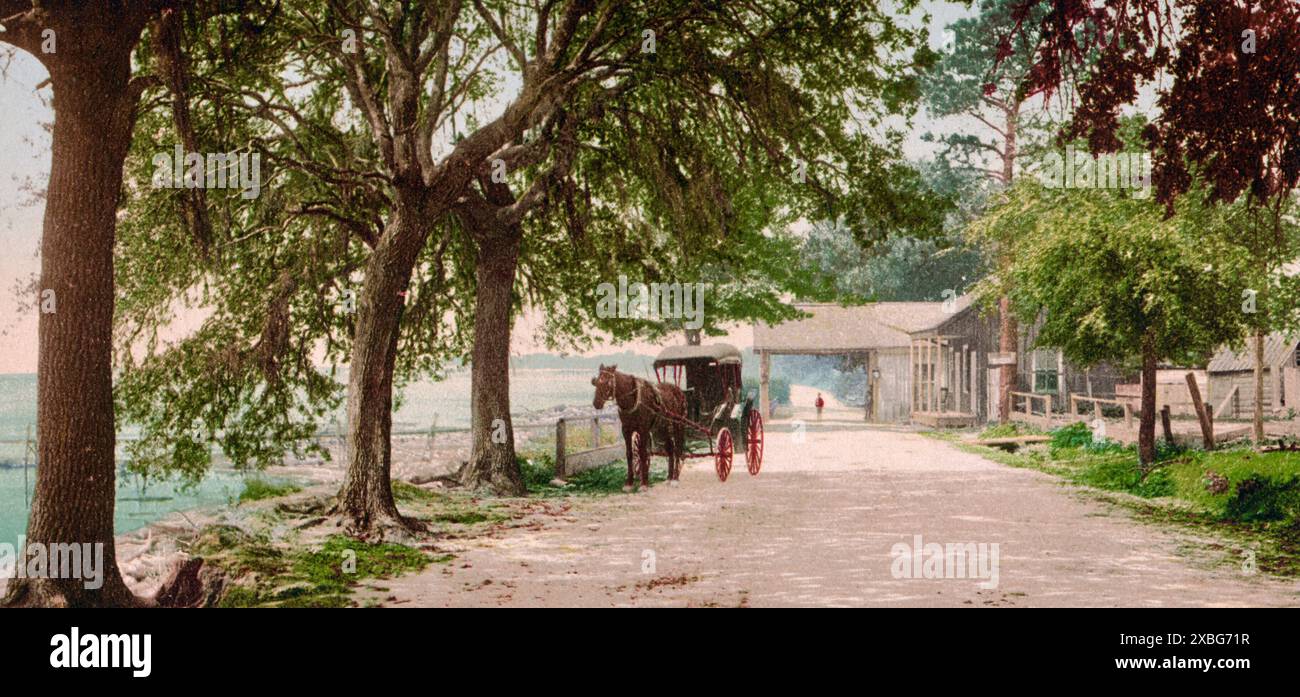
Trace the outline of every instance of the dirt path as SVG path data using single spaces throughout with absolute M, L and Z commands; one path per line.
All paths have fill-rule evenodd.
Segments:
M 807 422 L 801 437 L 790 420 L 769 425 L 763 473 L 751 479 L 738 456 L 730 481 L 718 483 L 707 460 L 693 460 L 676 489 L 660 484 L 647 493 L 576 501 L 569 515 L 529 529 L 515 529 L 459 550 L 453 564 L 385 583 L 385 605 L 558 605 L 567 606 L 654 605 L 1165 606 L 1300 605 L 1300 584 L 1241 572 L 1238 549 L 1215 553 L 1183 531 L 1137 522 L 1124 510 L 1069 489 L 1048 475 L 1006 467 L 914 433 L 864 427 L 852 409 L 829 409 L 819 423 L 807 408 L 796 413 Z M 896 579 L 891 549 L 897 542 L 912 545 L 917 534 L 926 543 L 998 543 L 998 586 L 987 589 L 971 578 Z

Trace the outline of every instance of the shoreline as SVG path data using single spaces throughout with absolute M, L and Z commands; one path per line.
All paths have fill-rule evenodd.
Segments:
M 265 507 L 239 503 L 237 493 L 234 499 L 170 511 L 135 528 L 115 535 L 118 566 L 129 588 L 140 597 L 152 597 L 178 563 L 188 558 L 187 541 L 210 525 L 232 525 L 238 527 Z M 440 486 L 436 479 L 455 474 L 469 457 L 471 445 L 470 428 L 439 429 L 433 434 L 402 434 L 392 436 L 392 480 L 420 486 Z M 280 464 L 261 470 L 244 472 L 229 467 L 224 457 L 216 457 L 210 472 L 245 474 L 245 479 L 261 478 L 285 481 L 302 488 L 296 495 L 323 497 L 332 495 L 346 474 L 345 441 L 341 436 L 319 436 L 331 459 L 316 457 L 298 459 L 288 452 Z M 544 438 L 557 418 L 583 418 L 597 415 L 589 406 L 557 405 L 552 407 L 523 413 L 512 417 L 516 449 L 522 448 L 535 439 Z M 0 597 L 7 588 L 8 579 L 0 578 Z

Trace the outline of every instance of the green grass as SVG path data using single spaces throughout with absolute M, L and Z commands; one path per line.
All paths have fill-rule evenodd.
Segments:
M 1300 452 L 1284 452 L 1259 453 L 1249 449 L 1208 452 L 1196 452 L 1170 468 L 1177 497 L 1190 501 L 1221 519 L 1243 522 L 1272 521 L 1289 521 L 1300 524 Z
M 320 547 L 312 549 L 285 549 L 274 546 L 264 537 L 249 534 L 231 526 L 214 526 L 204 531 L 194 546 L 194 553 L 224 570 L 231 582 L 227 584 L 218 603 L 221 607 L 347 607 L 354 604 L 350 597 L 353 588 L 363 579 L 391 577 L 420 570 L 432 563 L 445 563 L 451 560 L 451 555 L 431 556 L 418 549 L 391 543 L 370 544 L 339 535 L 328 537 Z
M 238 498 L 239 504 L 284 496 L 301 491 L 301 487 L 287 483 L 276 483 L 258 478 L 245 480 L 244 487 Z
M 1018 422 L 1012 422 L 1005 424 L 998 424 L 992 425 L 984 429 L 978 436 L 982 439 L 1006 438 L 1024 435 L 1040 435 L 1044 433 L 1043 431 L 1030 425 Z
M 568 486 L 559 487 L 551 484 L 554 477 L 554 460 L 548 453 L 531 457 L 520 457 L 519 462 L 530 496 L 551 497 L 571 495 L 608 495 L 622 492 L 626 477 L 626 463 L 621 461 L 605 466 L 584 471 L 567 477 Z M 667 477 L 666 465 L 659 467 L 652 458 L 650 477 L 652 485 L 664 482 Z

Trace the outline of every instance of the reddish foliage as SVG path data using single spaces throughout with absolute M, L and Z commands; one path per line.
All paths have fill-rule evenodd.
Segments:
M 1079 103 L 1073 123 L 1061 134 L 1063 139 L 1086 137 L 1093 152 L 1111 152 L 1122 146 L 1117 133 L 1120 109 L 1136 100 L 1139 88 L 1162 74 L 1157 93 L 1160 113 L 1144 132 L 1155 161 L 1153 175 L 1159 199 L 1168 206 L 1190 185 L 1193 166 L 1203 173 L 1216 200 L 1232 201 L 1245 191 L 1257 199 L 1277 198 L 1295 189 L 1300 173 L 1300 3 L 1294 0 L 1024 0 L 1015 14 L 1021 22 L 1035 5 L 1051 3 L 1041 26 L 1043 40 L 1026 85 L 1027 92 L 1049 95 L 1067 81 L 1078 82 Z M 1246 30 L 1254 31 L 1254 52 L 1247 51 Z M 1084 65 L 1090 51 L 1097 60 Z

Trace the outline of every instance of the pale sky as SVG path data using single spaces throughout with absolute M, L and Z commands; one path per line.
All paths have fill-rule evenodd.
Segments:
M 20 314 L 15 288 L 26 284 L 39 270 L 38 248 L 43 208 L 23 187 L 29 182 L 42 189 L 48 178 L 50 160 L 49 135 L 40 125 L 52 122 L 48 86 L 38 95 L 35 87 L 48 76 L 42 66 L 28 54 L 16 51 L 6 70 L 0 73 L 0 111 L 6 123 L 0 130 L 0 373 L 30 373 L 36 370 L 37 344 L 37 324 L 35 310 Z M 979 133 L 980 125 L 972 119 L 946 119 L 939 123 L 921 116 L 906 146 L 907 156 L 918 159 L 932 156 L 935 147 L 919 139 L 926 130 L 968 129 Z M 942 28 L 955 19 L 971 13 L 967 8 L 945 2 L 928 2 L 924 7 L 932 14 L 931 43 L 936 47 L 942 42 Z M 511 350 L 516 355 L 545 351 L 533 338 L 541 318 L 527 315 L 516 324 Z M 590 354 L 629 350 L 650 354 L 657 353 L 661 346 L 640 342 L 596 346 Z M 745 326 L 735 328 L 727 338 L 718 339 L 743 347 L 752 346 L 752 328 Z M 0 49 L 0 70 L 6 66 L 5 53 Z M 922 13 L 912 16 L 918 22 Z

